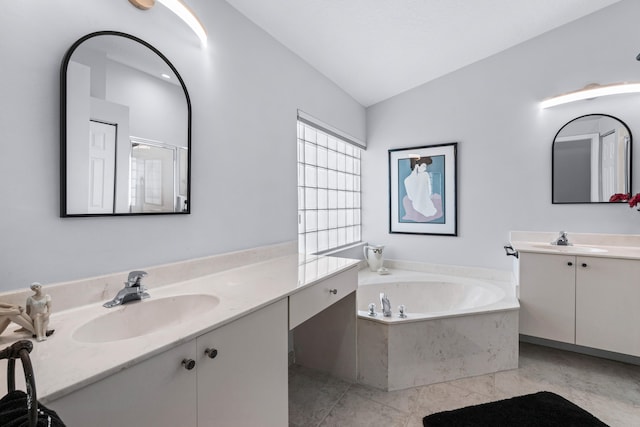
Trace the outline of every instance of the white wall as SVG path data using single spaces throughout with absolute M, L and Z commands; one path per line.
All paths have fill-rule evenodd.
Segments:
M 633 144 L 636 148 L 640 139 L 640 95 L 612 97 L 541 110 L 537 102 L 547 97 L 578 89 L 590 83 L 608 83 L 640 80 L 640 63 L 634 59 L 640 50 L 639 26 L 640 2 L 627 0 L 429 83 L 368 108 L 367 113 L 368 150 L 363 155 L 362 183 L 363 195 L 363 238 L 371 243 L 388 245 L 384 251 L 387 258 L 504 269 L 511 269 L 511 258 L 507 258 L 502 247 L 508 240 L 510 230 L 624 233 L 640 234 L 640 213 L 624 205 L 551 205 L 551 149 L 554 135 L 569 120 L 588 113 L 607 113 L 618 117 L 627 124 L 636 140 Z M 442 143 L 458 141 L 458 237 L 388 234 L 388 149 Z M 633 191 L 640 191 L 639 169 L 640 150 L 635 149 Z
M 296 113 L 298 108 L 359 138 L 365 140 L 365 110 L 341 90 L 221 0 L 189 0 L 190 7 L 196 11 L 209 32 L 209 48 L 201 49 L 195 35 L 161 4 L 146 12 L 136 9 L 126 0 L 34 0 L 4 3 L 0 15 L 0 51 L 2 55 L 2 78 L 0 82 L 0 135 L 3 151 L 0 161 L 2 216 L 0 223 L 0 290 L 22 288 L 34 281 L 50 283 L 297 239 L 296 206 Z M 192 215 L 101 218 L 59 218 L 59 70 L 64 53 L 81 35 L 100 30 L 121 30 L 146 40 L 168 57 L 183 77 L 191 97 L 193 111 L 192 132 Z
M 129 106 L 131 122 L 130 135 L 162 142 L 170 145 L 187 147 L 187 119 L 188 113 L 187 104 L 182 87 L 114 61 L 108 61 L 107 72 L 107 100 L 115 103 Z

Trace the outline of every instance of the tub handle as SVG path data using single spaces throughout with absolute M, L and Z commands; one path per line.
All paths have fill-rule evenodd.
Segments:
M 519 258 L 519 254 L 518 251 L 514 250 L 514 249 L 511 244 L 509 244 L 504 246 L 505 252 L 506 252 L 506 256 L 514 256 L 515 258 Z
M 376 316 L 375 307 L 376 307 L 375 303 L 370 303 L 368 307 L 369 311 L 368 315 L 372 317 L 374 317 Z
M 399 317 L 402 318 L 406 318 L 407 316 L 405 312 L 406 310 L 406 306 L 404 305 L 399 305 L 398 309 L 399 313 Z

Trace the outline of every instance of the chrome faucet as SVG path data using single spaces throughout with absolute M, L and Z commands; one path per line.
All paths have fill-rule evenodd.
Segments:
M 563 231 L 560 231 L 560 235 L 559 236 L 555 241 L 551 242 L 552 245 L 566 246 L 570 246 L 573 244 L 569 242 L 567 235 L 567 232 Z
M 380 293 L 380 299 L 383 315 L 385 317 L 391 317 L 392 315 L 391 309 L 391 305 L 389 300 L 385 293 Z
M 132 271 L 128 274 L 128 278 L 124 288 L 120 290 L 114 298 L 110 301 L 109 301 L 102 305 L 107 308 L 112 308 L 112 307 L 125 304 L 131 301 L 138 301 L 150 297 L 150 295 L 146 292 L 147 290 L 142 283 L 142 278 L 148 274 L 144 271 Z

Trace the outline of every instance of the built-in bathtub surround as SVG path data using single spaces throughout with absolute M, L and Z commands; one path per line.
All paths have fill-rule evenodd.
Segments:
M 358 382 L 389 391 L 430 384 L 517 368 L 518 352 L 518 317 L 519 305 L 515 295 L 515 288 L 508 272 L 463 267 L 441 266 L 395 261 L 388 261 L 388 274 L 380 275 L 364 269 L 359 272 L 358 303 Z M 376 317 L 369 316 L 369 306 L 382 291 L 390 298 L 393 314 L 391 318 L 383 317 L 378 304 Z M 398 305 L 405 305 L 407 318 L 400 318 Z

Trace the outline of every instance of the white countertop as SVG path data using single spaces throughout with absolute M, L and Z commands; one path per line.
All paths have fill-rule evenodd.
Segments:
M 30 355 L 35 374 L 38 401 L 46 403 L 192 339 L 299 291 L 319 281 L 356 266 L 360 261 L 336 257 L 300 256 L 296 254 L 282 256 L 190 279 L 174 284 L 150 288 L 151 298 L 142 302 L 137 302 L 123 306 L 133 310 L 135 305 L 156 299 L 182 294 L 197 294 L 212 295 L 219 298 L 219 303 L 215 308 L 204 313 L 194 315 L 192 319 L 153 333 L 129 339 L 102 343 L 85 343 L 76 341 L 72 336 L 75 330 L 90 320 L 117 308 L 107 309 L 101 306 L 104 300 L 53 313 L 50 320 L 49 329 L 55 329 L 55 333 L 44 342 L 34 342 L 34 348 Z M 10 331 L 11 326 L 0 338 L 0 349 L 27 336 Z M 16 369 L 16 381 L 18 388 L 24 389 L 22 371 Z M 6 369 L 0 368 L 0 384 L 6 384 Z M 147 281 L 151 282 L 153 278 L 148 276 Z
M 511 232 L 511 245 L 517 252 L 530 252 L 548 254 L 582 256 L 607 258 L 640 259 L 640 235 L 621 235 L 578 233 L 569 233 L 569 241 L 573 244 L 568 246 L 558 246 L 549 244 L 558 237 L 558 233 L 550 232 Z
M 538 242 L 527 242 L 515 241 L 511 243 L 514 249 L 520 252 L 529 252 L 560 255 L 567 255 L 596 257 L 611 258 L 634 259 L 640 259 L 640 247 L 609 246 L 603 245 L 583 245 L 575 244 L 571 246 L 556 246 L 548 245 L 548 247 Z

